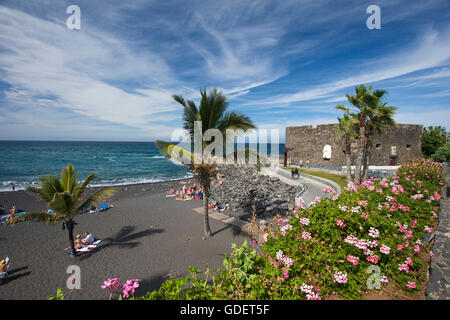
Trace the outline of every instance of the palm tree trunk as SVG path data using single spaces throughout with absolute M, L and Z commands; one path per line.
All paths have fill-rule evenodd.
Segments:
M 359 147 L 357 151 L 357 156 L 355 165 L 356 169 L 355 174 L 355 183 L 360 184 L 361 182 L 361 171 L 364 153 L 365 148 L 366 144 L 365 125 L 365 121 L 364 120 L 360 120 L 360 136 Z
M 364 161 L 363 178 L 361 179 L 365 180 L 363 181 L 368 180 L 369 164 L 369 157 L 371 146 L 371 142 L 370 138 L 367 138 L 365 150 L 364 155 Z
M 350 137 L 347 136 L 345 139 L 346 157 L 347 176 L 347 181 L 350 182 L 352 181 L 351 168 L 351 152 Z
M 74 221 L 72 220 L 68 220 L 66 224 L 68 230 L 69 236 L 71 255 L 72 257 L 76 257 L 76 251 L 74 245 L 74 239 L 73 235 L 74 225 Z
M 202 186 L 203 188 L 203 196 L 204 216 L 204 234 L 205 238 L 206 238 L 211 236 L 211 232 L 209 222 L 209 215 L 208 211 L 209 199 L 209 188 Z

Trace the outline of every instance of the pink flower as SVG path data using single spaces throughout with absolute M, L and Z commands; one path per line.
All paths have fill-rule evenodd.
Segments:
M 380 233 L 379 230 L 372 227 L 370 227 L 369 232 L 369 236 L 374 237 L 372 238 L 376 238 L 378 237 Z
M 130 292 L 132 296 L 133 294 L 134 296 L 135 288 L 139 287 L 139 279 L 134 279 L 132 280 L 127 280 L 125 284 L 123 286 L 123 291 L 122 289 L 123 297 L 128 299 Z
M 301 218 L 300 220 L 299 218 L 299 223 L 301 223 L 303 225 L 309 225 L 310 221 L 308 218 Z
M 378 262 L 378 258 L 377 255 L 371 255 L 373 256 L 368 256 L 366 259 L 366 260 L 375 264 L 379 263 Z
M 292 225 L 288 224 L 280 228 L 282 235 L 286 235 L 286 233 L 287 231 L 292 229 Z
M 411 258 L 409 257 L 408 257 L 405 262 L 407 265 L 412 266 L 413 264 L 413 262 Z
M 352 256 L 348 256 L 347 260 L 351 263 L 356 266 L 358 265 L 358 262 L 359 258 L 357 257 Z
M 367 206 L 368 204 L 368 202 L 364 200 L 360 200 L 362 201 L 358 201 L 358 205 L 363 206 Z
M 339 283 L 344 284 L 348 282 L 347 274 L 345 274 L 339 271 L 335 272 L 335 273 L 333 277 L 333 282 L 335 282 Z
M 311 234 L 308 232 L 302 232 L 301 238 L 302 236 L 302 238 L 308 240 L 306 239 L 311 239 Z
M 108 278 L 105 282 L 104 280 L 104 285 L 101 286 L 102 289 L 108 288 L 109 291 L 111 295 L 119 291 L 122 287 L 122 286 L 120 283 L 118 278 Z
M 404 248 L 403 244 L 399 244 L 397 247 L 398 250 L 402 250 Z
M 345 225 L 343 220 L 338 218 L 335 218 L 335 219 L 337 226 L 341 228 L 345 228 Z
M 409 266 L 406 264 L 399 264 L 399 266 L 398 270 L 401 271 L 406 271 L 404 272 L 409 273 Z
M 391 249 L 391 248 L 385 245 L 382 245 L 380 249 L 380 252 L 384 254 L 389 254 Z
M 406 286 L 407 288 L 412 289 L 416 289 L 416 283 L 414 282 L 408 282 L 408 284 Z

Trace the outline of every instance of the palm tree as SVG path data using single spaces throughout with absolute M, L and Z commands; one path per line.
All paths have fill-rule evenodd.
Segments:
M 349 102 L 357 111 L 348 113 L 357 120 L 359 129 L 357 154 L 355 166 L 356 167 L 355 176 L 355 183 L 361 183 L 361 172 L 364 155 L 366 151 L 368 130 L 368 119 L 372 118 L 376 113 L 376 108 L 381 98 L 386 92 L 385 90 L 376 90 L 372 92 L 372 86 L 367 87 L 364 85 L 360 85 L 355 88 L 355 95 L 351 95 L 347 94 L 346 96 Z
M 345 148 L 346 161 L 347 173 L 347 181 L 350 182 L 352 181 L 351 168 L 351 138 L 354 138 L 358 129 L 357 126 L 357 122 L 355 118 L 350 115 L 348 108 L 347 108 L 342 105 L 336 106 L 337 109 L 343 110 L 346 112 L 342 118 L 338 118 L 339 123 L 335 127 L 339 134 L 335 138 L 335 140 L 341 138 L 344 140 Z
M 63 221 L 68 230 L 71 253 L 72 256 L 76 256 L 76 251 L 74 247 L 74 243 L 73 232 L 75 224 L 74 218 L 83 212 L 82 208 L 87 207 L 114 194 L 115 190 L 111 188 L 104 188 L 92 194 L 86 199 L 84 199 L 84 192 L 86 188 L 93 180 L 97 179 L 96 173 L 90 174 L 83 183 L 78 183 L 77 180 L 78 175 L 73 165 L 70 164 L 62 170 L 60 179 L 54 175 L 50 175 L 44 176 L 38 179 L 41 188 L 30 187 L 26 190 L 37 194 L 48 204 L 48 208 L 54 210 L 53 214 L 43 212 L 27 213 L 16 217 L 10 222 L 14 223 L 18 221 L 35 221 L 52 223 Z
M 256 128 L 248 116 L 237 112 L 226 112 L 229 104 L 225 96 L 215 88 L 208 93 L 204 90 L 200 90 L 201 98 L 199 108 L 192 100 L 186 101 L 181 95 L 174 95 L 171 97 L 183 107 L 183 128 L 189 132 L 191 139 L 195 139 L 194 135 L 196 122 L 201 121 L 201 137 L 203 149 L 213 142 L 206 142 L 203 138 L 206 131 L 210 129 L 218 129 L 226 141 L 226 129 L 239 129 L 244 132 Z M 209 202 L 210 182 L 216 170 L 216 164 L 214 158 L 210 156 L 205 157 L 178 147 L 180 152 L 185 153 L 192 158 L 202 159 L 199 163 L 189 165 L 203 190 L 204 224 L 204 236 L 208 238 L 211 234 L 209 223 L 208 206 Z M 168 156 L 175 146 L 172 144 L 162 141 L 155 141 L 162 154 Z

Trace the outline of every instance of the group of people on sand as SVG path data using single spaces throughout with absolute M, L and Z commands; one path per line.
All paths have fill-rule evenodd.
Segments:
M 199 200 L 203 199 L 203 192 L 202 188 L 201 188 L 194 183 L 192 185 L 188 186 L 184 183 L 182 189 L 177 191 L 175 189 L 172 185 L 171 189 L 166 193 L 169 195 L 175 195 L 175 199 L 178 200 Z
M 92 233 L 88 232 L 84 232 L 86 233 L 83 233 L 83 239 L 82 236 L 79 234 L 77 235 L 74 241 L 74 246 L 75 250 L 81 249 L 83 246 L 84 245 L 89 245 L 94 243 L 95 241 L 95 239 Z M 72 248 L 68 247 L 63 250 L 67 251 L 71 249 Z

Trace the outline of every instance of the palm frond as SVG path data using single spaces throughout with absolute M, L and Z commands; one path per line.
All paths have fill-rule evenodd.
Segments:
M 31 212 L 29 213 L 22 214 L 20 215 L 15 217 L 8 222 L 8 224 L 17 223 L 15 222 L 32 221 L 39 222 L 54 223 L 63 221 L 64 217 L 61 216 L 57 214 L 50 214 L 46 212 Z
M 79 214 L 86 205 L 90 206 L 107 198 L 115 194 L 116 190 L 112 188 L 105 188 L 98 191 L 91 195 L 88 199 L 81 203 L 76 210 L 76 213 Z

